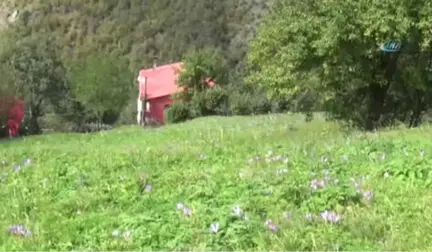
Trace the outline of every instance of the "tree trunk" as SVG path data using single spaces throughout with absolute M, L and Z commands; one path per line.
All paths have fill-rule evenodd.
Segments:
M 39 134 L 41 133 L 41 129 L 39 123 L 38 124 L 38 119 L 41 114 L 41 112 L 39 106 L 35 106 L 34 104 L 30 104 L 30 110 L 29 108 L 30 114 L 28 122 L 28 132 L 30 135 Z

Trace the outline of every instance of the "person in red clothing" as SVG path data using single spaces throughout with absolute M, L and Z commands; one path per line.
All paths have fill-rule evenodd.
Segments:
M 9 119 L 8 122 L 9 137 L 14 137 L 18 135 L 19 129 L 19 124 L 16 120 L 12 119 Z
M 23 121 L 24 115 L 24 102 L 21 100 L 17 99 L 14 104 L 12 108 L 9 111 L 8 129 L 9 135 L 10 137 L 14 137 L 18 135 L 21 122 Z

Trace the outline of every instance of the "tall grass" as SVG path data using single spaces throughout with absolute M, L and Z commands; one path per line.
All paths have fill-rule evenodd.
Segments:
M 404 129 L 367 134 L 358 132 L 345 133 L 337 125 L 318 120 L 305 124 L 300 116 L 271 115 L 258 117 L 204 118 L 181 124 L 146 130 L 135 127 L 125 127 L 106 132 L 90 134 L 53 134 L 0 143 L 0 200 L 0 250 L 252 250 L 256 251 L 277 250 L 432 250 L 432 243 L 429 233 L 432 229 L 431 172 L 432 143 L 428 137 L 432 129 L 428 127 L 411 130 Z

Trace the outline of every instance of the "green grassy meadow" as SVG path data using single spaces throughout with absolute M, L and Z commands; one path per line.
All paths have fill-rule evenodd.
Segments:
M 426 126 L 416 129 L 398 129 L 372 133 L 348 132 L 342 130 L 335 124 L 318 119 L 306 124 L 299 115 L 268 115 L 269 116 L 223 118 L 219 117 L 202 118 L 181 124 L 146 130 L 136 127 L 121 127 L 112 131 L 90 134 L 52 134 L 0 142 L 0 250 L 168 250 L 172 251 L 235 250 L 274 251 L 286 250 L 331 251 L 352 250 L 432 250 L 432 133 L 432 127 Z

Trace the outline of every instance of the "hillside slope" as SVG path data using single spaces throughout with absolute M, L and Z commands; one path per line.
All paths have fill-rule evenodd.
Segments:
M 163 0 L 129 0 L 119 1 L 105 0 L 83 1 L 60 0 L 56 1 L 40 1 L 15 0 L 3 5 L 3 10 L 18 9 L 23 27 L 20 33 L 24 37 L 33 34 L 43 34 L 57 40 L 63 52 L 66 57 L 78 57 L 97 50 L 103 51 L 117 55 L 127 55 L 130 60 L 133 69 L 151 65 L 155 56 L 160 64 L 179 60 L 186 51 L 194 47 L 211 46 L 221 48 L 229 58 L 232 64 L 238 65 L 244 56 L 247 40 L 253 33 L 258 22 L 270 1 L 266 0 L 216 1 L 208 1 L 186 0 L 181 1 Z
M 430 228 L 432 212 L 430 200 L 430 172 L 432 143 L 423 136 L 432 130 L 429 126 L 420 129 L 380 132 L 372 134 L 344 133 L 335 125 L 318 120 L 305 125 L 299 116 L 272 115 L 259 117 L 203 118 L 182 124 L 143 131 L 138 127 L 127 127 L 95 134 L 57 134 L 27 138 L 23 140 L 0 142 L 1 184 L 0 229 L 11 227 L 9 235 L 0 235 L 0 249 L 5 250 L 217 250 L 291 251 L 340 250 L 432 250 L 432 243 L 426 234 Z

